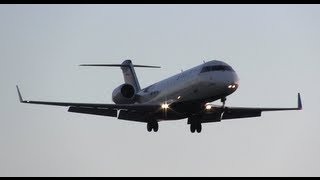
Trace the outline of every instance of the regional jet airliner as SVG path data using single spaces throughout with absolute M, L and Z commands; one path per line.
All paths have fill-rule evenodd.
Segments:
M 267 111 L 299 110 L 303 109 L 299 92 L 298 95 L 298 102 L 297 107 L 291 108 L 268 108 L 246 107 L 233 107 L 225 106 L 226 97 L 236 91 L 239 86 L 239 79 L 236 73 L 232 67 L 224 62 L 216 60 L 209 61 L 156 83 L 142 89 L 137 78 L 134 67 L 159 68 L 158 66 L 134 65 L 131 60 L 126 60 L 121 64 L 83 64 L 79 66 L 111 66 L 120 67 L 123 73 L 124 83 L 113 90 L 112 97 L 114 104 L 79 103 L 65 102 L 54 102 L 23 100 L 17 85 L 18 94 L 21 103 L 42 104 L 47 105 L 64 106 L 68 107 L 69 112 L 89 114 L 114 117 L 118 119 L 146 123 L 147 125 L 147 130 L 157 132 L 159 128 L 159 121 L 166 121 L 186 119 L 192 133 L 196 132 L 201 133 L 203 123 L 218 122 L 223 120 L 239 118 L 260 117 L 262 112 Z M 217 100 L 221 100 L 222 105 L 215 105 L 210 103 Z

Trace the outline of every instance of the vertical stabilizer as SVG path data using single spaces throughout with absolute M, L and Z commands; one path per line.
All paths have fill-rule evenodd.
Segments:
M 136 92 L 137 92 L 141 90 L 140 85 L 135 72 L 134 67 L 131 60 L 126 60 L 120 65 L 124 65 L 122 66 L 121 67 L 122 70 L 125 83 L 132 85 L 135 88 Z

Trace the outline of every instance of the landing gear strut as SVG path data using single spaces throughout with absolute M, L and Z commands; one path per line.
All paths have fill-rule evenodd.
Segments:
M 151 132 L 153 128 L 154 133 L 155 132 L 157 132 L 159 128 L 158 122 L 155 120 L 151 121 L 147 123 L 147 128 L 148 132 Z
M 225 112 L 225 107 L 226 97 L 222 97 L 224 98 L 221 98 L 221 102 L 223 103 L 222 108 L 221 117 L 220 115 L 220 120 L 222 120 L 224 112 Z
M 222 97 L 224 98 L 221 98 L 221 102 L 223 103 L 222 107 L 224 108 L 225 107 L 226 97 Z

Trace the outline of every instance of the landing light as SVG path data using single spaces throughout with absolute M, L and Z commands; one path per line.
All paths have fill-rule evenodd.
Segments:
M 206 107 L 206 110 L 209 110 L 213 107 L 210 105 L 206 105 L 205 109 Z
M 232 84 L 228 86 L 229 89 L 233 88 L 232 89 L 236 88 L 236 85 Z
M 165 103 L 161 105 L 162 110 L 163 109 L 165 109 L 169 108 L 169 105 Z

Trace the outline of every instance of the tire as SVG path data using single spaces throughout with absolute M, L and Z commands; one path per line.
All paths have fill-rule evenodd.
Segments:
M 153 124 L 153 128 L 154 132 L 157 132 L 159 128 L 158 122 L 156 122 Z
M 200 122 L 197 126 L 197 133 L 201 133 L 202 129 L 202 124 Z
M 151 123 L 147 123 L 147 131 L 150 132 L 151 132 L 153 128 L 152 127 Z
M 190 129 L 191 133 L 194 133 L 196 129 L 194 124 L 190 124 Z

